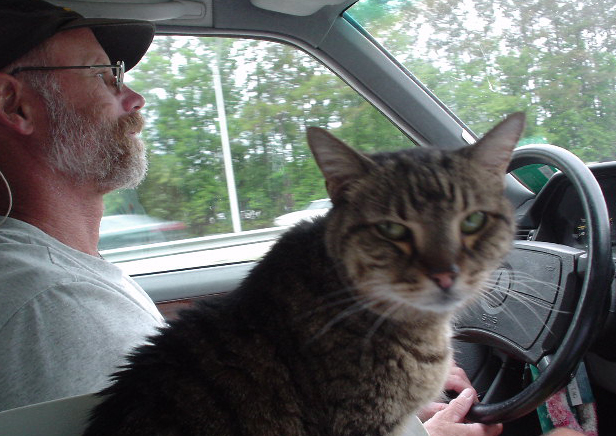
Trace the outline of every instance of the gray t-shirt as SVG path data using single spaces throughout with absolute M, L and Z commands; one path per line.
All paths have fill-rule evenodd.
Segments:
M 97 391 L 108 385 L 110 376 L 124 361 L 124 355 L 163 325 L 164 320 L 147 294 L 130 278 L 117 267 L 104 260 L 70 248 L 35 227 L 21 221 L 9 218 L 0 228 L 0 411 L 29 404 Z

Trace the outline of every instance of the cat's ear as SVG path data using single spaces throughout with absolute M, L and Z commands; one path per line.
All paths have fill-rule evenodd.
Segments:
M 325 177 L 327 190 L 330 197 L 334 203 L 338 200 L 343 191 L 344 186 L 353 181 L 365 175 L 374 163 L 368 157 L 357 152 L 325 130 L 317 127 L 308 127 L 307 132 L 308 144 L 322 173 Z
M 505 174 L 510 161 L 513 150 L 522 135 L 525 125 L 525 114 L 521 112 L 517 112 L 510 115 L 484 135 L 478 142 L 470 147 L 473 157 L 482 167 L 491 172 L 499 174 Z

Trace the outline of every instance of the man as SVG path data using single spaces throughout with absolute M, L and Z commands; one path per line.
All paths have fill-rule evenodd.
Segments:
M 10 192 L 0 183 L 0 217 L 13 201 L 9 216 L 0 227 L 0 410 L 99 390 L 122 362 L 123 355 L 164 323 L 162 318 L 147 295 L 116 267 L 102 260 L 97 253 L 99 224 L 103 211 L 103 194 L 118 188 L 134 186 L 144 177 L 146 166 L 144 145 L 137 136 L 143 125 L 139 112 L 145 99 L 121 83 L 122 67 L 116 63 L 124 60 L 127 69 L 132 68 L 147 50 L 154 34 L 153 24 L 145 22 L 110 20 L 86 20 L 76 13 L 36 0 L 4 0 L 0 6 L 0 158 L 0 170 L 6 178 Z M 108 65 L 104 67 L 82 68 L 92 65 Z
M 108 377 L 123 361 L 123 356 L 164 323 L 148 295 L 117 268 L 101 259 L 97 254 L 98 232 L 103 209 L 103 194 L 119 188 L 136 186 L 146 174 L 145 146 L 137 136 L 143 126 L 139 111 L 145 103 L 143 98 L 122 83 L 124 61 L 127 71 L 137 63 L 151 43 L 154 29 L 150 23 L 124 20 L 87 20 L 74 12 L 53 6 L 40 0 L 3 0 L 0 7 L 0 90 L 0 170 L 6 180 L 6 189 L 0 184 L 0 212 L 0 241 L 0 410 L 70 396 L 98 391 L 108 383 Z M 426 425 L 432 435 L 486 436 L 501 433 L 501 425 L 463 424 L 464 417 L 476 397 L 471 388 L 449 405 L 434 406 L 426 412 Z M 471 385 L 458 370 L 451 378 L 449 387 L 459 392 Z

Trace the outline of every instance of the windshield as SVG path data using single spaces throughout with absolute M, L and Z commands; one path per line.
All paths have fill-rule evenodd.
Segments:
M 532 143 L 551 143 L 570 150 L 587 163 L 616 160 L 616 37 L 616 4 L 610 0 L 571 1 L 535 0 L 516 2 L 509 0 L 455 0 L 441 1 L 361 0 L 347 12 L 369 32 L 462 120 L 479 137 L 505 114 L 524 110 L 529 118 L 526 133 L 520 145 Z

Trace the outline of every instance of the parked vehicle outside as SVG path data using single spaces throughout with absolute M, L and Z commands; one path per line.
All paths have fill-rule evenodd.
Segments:
M 101 221 L 100 230 L 100 237 L 98 246 L 99 250 L 105 250 L 177 240 L 187 238 L 186 226 L 183 222 L 177 221 L 168 221 L 146 215 L 135 215 L 116 215 L 104 216 Z
M 331 200 L 326 198 L 327 199 L 322 199 L 311 201 L 305 209 L 288 213 L 275 218 L 274 223 L 277 226 L 290 226 L 304 220 L 310 220 L 326 214 L 332 206 Z

